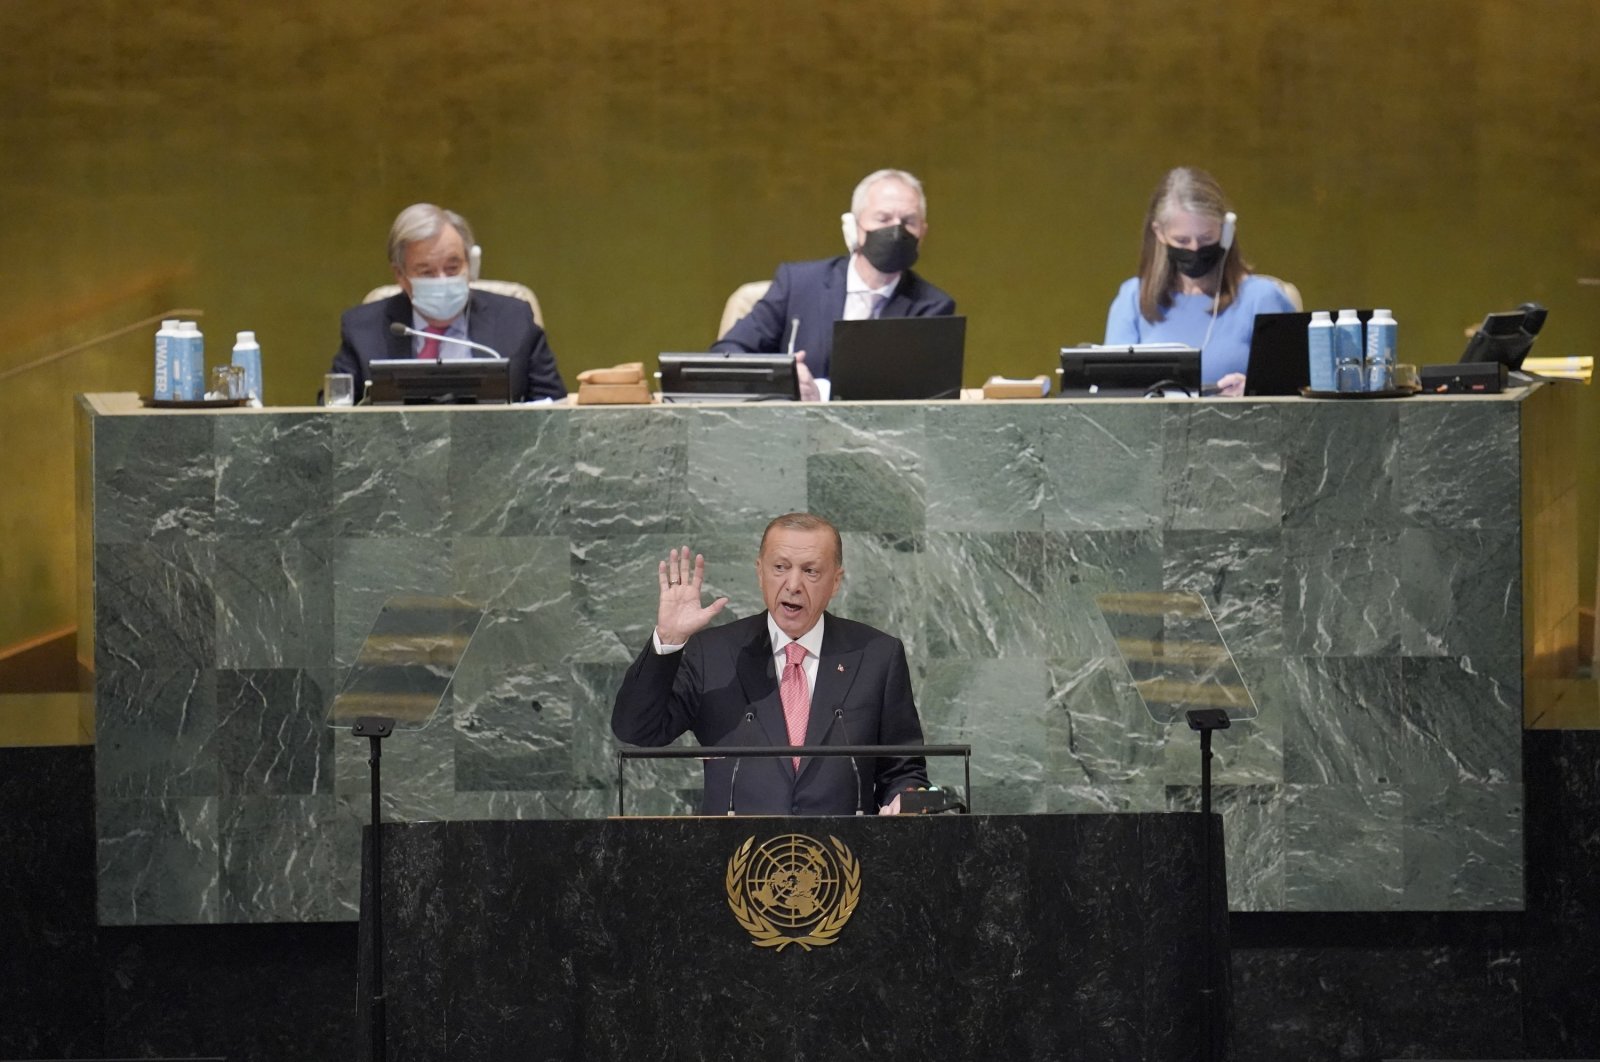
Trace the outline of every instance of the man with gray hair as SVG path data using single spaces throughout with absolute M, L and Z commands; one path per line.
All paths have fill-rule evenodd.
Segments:
M 521 300 L 469 287 L 476 278 L 479 251 L 470 226 L 461 214 L 422 202 L 403 209 L 391 227 L 388 244 L 389 263 L 401 290 L 397 295 L 345 311 L 341 319 L 341 344 L 331 371 L 353 375 L 357 396 L 363 392 L 373 360 L 453 360 L 487 355 L 455 340 L 466 340 L 491 349 L 510 362 L 511 401 L 564 397 L 567 393 L 544 332 L 533 318 L 531 305 Z M 395 324 L 428 334 L 409 336 Z
M 803 355 L 800 371 L 803 399 L 826 398 L 834 321 L 873 318 L 953 315 L 955 300 L 911 270 L 927 232 L 927 201 L 920 182 L 908 172 L 884 168 L 866 176 L 855 188 L 850 211 L 841 217 L 848 255 L 821 260 L 781 264 L 766 295 L 710 348 L 717 352 L 786 353 L 791 350 Z

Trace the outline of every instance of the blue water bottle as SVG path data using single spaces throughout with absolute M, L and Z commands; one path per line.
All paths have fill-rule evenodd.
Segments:
M 155 400 L 170 400 L 174 397 L 172 369 L 172 341 L 177 334 L 179 323 L 178 319 L 168 319 L 163 321 L 155 335 L 154 352 L 155 358 L 153 396 Z
M 261 350 L 252 331 L 239 331 L 237 335 L 236 342 L 233 348 L 231 363 L 244 370 L 246 394 L 250 405 L 258 408 L 263 405 Z
M 1321 392 L 1333 392 L 1336 388 L 1334 341 L 1334 325 L 1328 311 L 1314 311 L 1308 327 L 1307 338 L 1309 366 L 1309 385 L 1311 390 Z
M 1366 327 L 1366 390 L 1371 392 L 1388 391 L 1394 388 L 1394 368 L 1396 352 L 1397 324 L 1390 309 L 1375 309 Z
M 1336 367 L 1336 389 L 1340 392 L 1358 392 L 1363 390 L 1364 381 L 1363 362 L 1363 336 L 1362 325 L 1355 309 L 1341 309 L 1334 325 L 1334 340 Z
M 203 335 L 194 321 L 181 321 L 177 332 L 169 343 L 173 399 L 187 401 L 198 401 L 204 397 L 204 364 Z

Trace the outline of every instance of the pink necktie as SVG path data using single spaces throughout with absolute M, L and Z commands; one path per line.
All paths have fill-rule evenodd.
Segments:
M 806 649 L 797 642 L 791 642 L 785 648 L 787 662 L 780 680 L 780 696 L 788 729 L 789 743 L 793 745 L 804 745 L 809 717 L 809 694 L 802 664 L 807 654 Z M 801 759 L 796 756 L 793 760 L 794 769 L 798 771 Z
M 445 327 L 429 326 L 424 330 L 431 335 L 424 340 L 418 355 L 419 360 L 438 361 L 440 352 L 440 341 L 436 336 L 443 335 L 446 331 Z

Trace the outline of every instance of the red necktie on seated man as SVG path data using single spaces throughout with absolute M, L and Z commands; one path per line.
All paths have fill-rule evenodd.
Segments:
M 802 664 L 808 652 L 797 642 L 790 642 L 785 648 L 787 660 L 780 682 L 780 696 L 787 726 L 790 745 L 804 745 L 809 717 L 809 692 Z M 793 757 L 793 766 L 798 772 L 800 757 Z
M 418 356 L 418 360 L 426 360 L 435 361 L 439 360 L 441 343 L 439 339 L 433 337 L 442 336 L 447 331 L 447 327 L 429 325 L 423 330 L 429 333 L 430 337 L 424 340 Z

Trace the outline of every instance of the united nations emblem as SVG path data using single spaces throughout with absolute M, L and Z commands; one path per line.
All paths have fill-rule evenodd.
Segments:
M 860 866 L 848 847 L 836 837 L 829 836 L 827 845 L 807 836 L 790 834 L 776 837 L 755 848 L 755 837 L 748 837 L 728 861 L 725 879 L 728 903 L 735 918 L 759 946 L 781 950 L 793 943 L 805 950 L 834 943 L 840 930 L 850 919 L 860 898 Z

